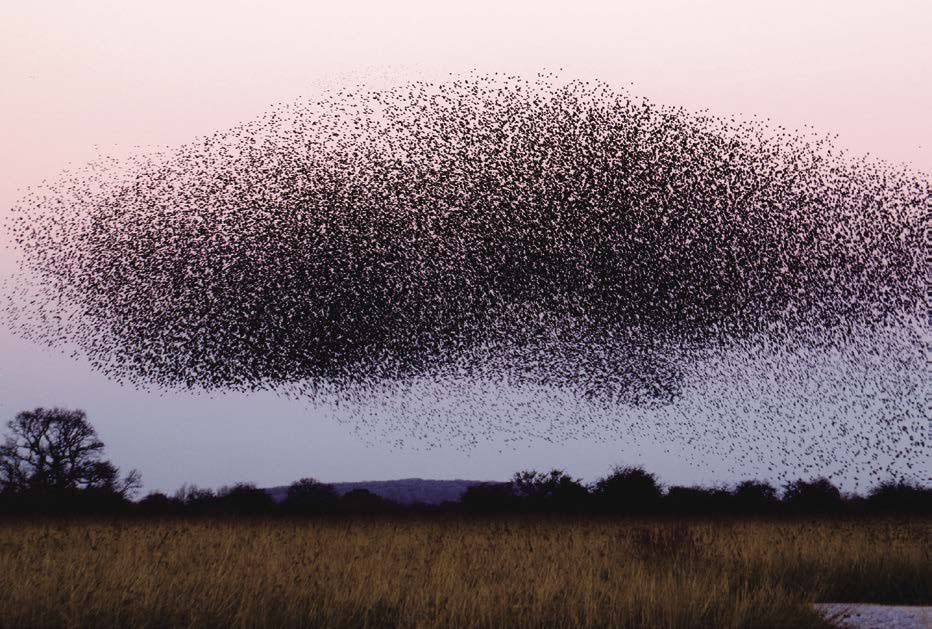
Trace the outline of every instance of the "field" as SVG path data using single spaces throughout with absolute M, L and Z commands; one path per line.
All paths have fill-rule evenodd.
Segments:
M 0 521 L 0 627 L 316 626 L 560 626 L 649 626 L 670 627 L 827 626 L 808 604 L 818 600 L 932 604 L 932 524 L 928 520 L 756 521 L 545 519 L 426 518 L 238 521 L 185 520 L 149 521 Z

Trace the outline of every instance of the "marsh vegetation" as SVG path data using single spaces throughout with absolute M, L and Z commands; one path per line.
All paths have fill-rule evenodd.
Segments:
M 923 604 L 932 602 L 932 564 L 929 520 L 916 517 L 849 520 L 620 518 L 521 516 L 502 517 L 424 516 L 356 517 L 308 519 L 8 520 L 0 524 L 0 623 L 3 627 L 46 626 L 142 627 L 417 626 L 552 626 L 673 627 L 826 626 L 809 604 L 818 601 L 860 601 Z

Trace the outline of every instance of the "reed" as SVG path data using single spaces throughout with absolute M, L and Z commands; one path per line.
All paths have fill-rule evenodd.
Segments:
M 827 626 L 809 605 L 816 601 L 858 601 L 927 604 L 932 602 L 931 522 L 920 519 L 837 521 L 680 521 L 668 520 L 397 518 L 328 520 L 8 521 L 0 524 L 0 627 L 279 627 L 283 626 L 528 627 L 684 627 Z

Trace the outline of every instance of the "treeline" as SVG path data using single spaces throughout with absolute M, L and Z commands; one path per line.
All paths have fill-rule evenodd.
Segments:
M 299 517 L 393 514 L 575 514 L 637 516 L 859 516 L 889 514 L 932 515 L 932 489 L 903 482 L 881 483 L 865 495 L 844 494 L 827 478 L 786 483 L 780 492 L 768 483 L 748 480 L 731 487 L 661 486 L 654 475 L 639 467 L 618 468 L 589 486 L 558 469 L 549 472 L 521 471 L 508 482 L 479 484 L 469 487 L 458 502 L 401 504 L 360 488 L 340 495 L 333 486 L 307 477 L 290 485 L 284 500 L 276 501 L 269 492 L 247 482 L 215 490 L 185 486 L 171 496 L 156 491 L 135 502 L 120 493 L 96 489 L 74 490 L 70 493 L 36 492 L 20 494 L 0 494 L 0 513 L 35 513 L 58 515 L 105 513 L 153 517 L 193 516 L 222 517 L 292 516 Z
M 172 496 L 154 492 L 135 502 L 131 499 L 142 483 L 136 470 L 121 476 L 116 466 L 102 458 L 103 446 L 83 412 L 41 408 L 19 414 L 8 424 L 9 434 L 0 447 L 0 514 L 74 515 L 107 513 L 146 516 L 322 516 L 326 515 L 424 513 L 517 514 L 523 513 L 698 516 L 755 516 L 909 514 L 932 515 L 932 489 L 896 480 L 879 484 L 865 496 L 843 493 L 827 478 L 789 482 L 779 489 L 765 482 L 748 480 L 731 487 L 661 486 L 656 476 L 639 467 L 617 467 L 594 483 L 586 484 L 562 470 L 517 472 L 509 482 L 477 484 L 468 488 L 458 501 L 432 505 L 419 503 L 402 505 L 360 488 L 340 495 L 333 486 L 307 477 L 290 485 L 283 500 L 278 502 L 265 490 L 245 482 L 215 491 L 186 485 Z
M 356 489 L 340 496 L 331 485 L 305 478 L 291 485 L 284 500 L 277 504 L 265 490 L 250 484 L 241 484 L 215 491 L 185 487 L 172 498 L 160 493 L 150 494 L 133 506 L 135 512 L 147 515 L 254 515 L 271 514 L 305 516 L 333 514 L 427 513 L 519 514 L 524 513 L 642 515 L 738 516 L 910 514 L 932 514 L 932 490 L 903 482 L 888 482 L 878 485 L 865 496 L 844 494 L 828 479 L 800 480 L 786 484 L 780 494 L 772 485 L 757 481 L 745 481 L 731 488 L 718 487 L 674 486 L 664 489 L 654 475 L 638 466 L 616 469 L 590 486 L 558 469 L 549 472 L 523 471 L 515 474 L 511 481 L 500 483 L 481 483 L 468 488 L 460 500 L 433 505 L 418 503 L 403 505 L 383 498 L 365 489 Z

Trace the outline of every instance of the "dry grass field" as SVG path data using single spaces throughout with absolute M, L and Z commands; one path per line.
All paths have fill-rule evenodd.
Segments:
M 932 602 L 932 523 L 926 520 L 820 521 L 678 521 L 667 520 L 395 518 L 304 521 L 148 521 L 0 522 L 0 627 L 278 627 L 282 626 L 531 627 L 547 626 L 678 627 L 822 626 L 826 624 L 808 605 L 815 601 L 859 601 L 925 604 Z

